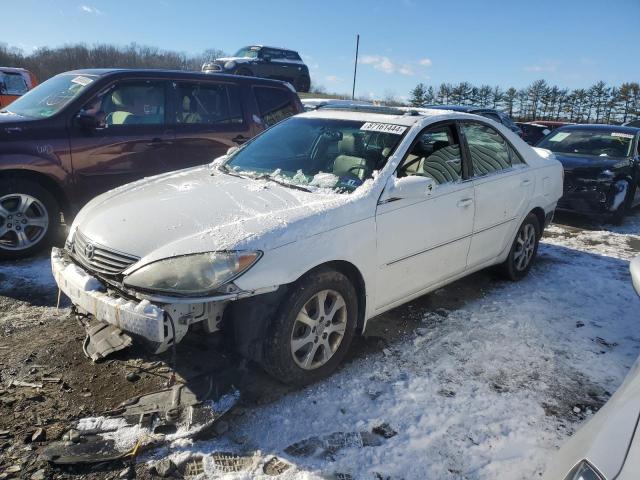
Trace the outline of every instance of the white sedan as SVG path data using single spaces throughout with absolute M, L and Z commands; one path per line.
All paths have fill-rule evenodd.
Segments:
M 599 412 L 582 427 L 560 450 L 554 457 L 547 468 L 543 480 L 637 480 L 640 476 L 640 357 L 632 367 L 624 382 Z M 640 296 L 640 255 L 630 263 L 632 282 L 636 291 Z
M 157 353 L 180 341 L 192 325 L 207 332 L 226 329 L 240 353 L 261 363 L 268 372 L 286 382 L 304 384 L 331 373 L 343 358 L 355 333 L 364 331 L 371 318 L 473 272 L 497 264 L 513 281 L 524 277 L 532 266 L 543 229 L 550 221 L 562 190 L 562 167 L 548 150 L 534 150 L 510 131 L 484 117 L 438 110 L 416 113 L 384 108 L 354 106 L 325 108 L 286 119 L 243 146 L 208 165 L 149 178 L 108 192 L 93 200 L 76 216 L 64 249 L 53 249 L 51 262 L 57 283 L 79 310 L 146 340 Z

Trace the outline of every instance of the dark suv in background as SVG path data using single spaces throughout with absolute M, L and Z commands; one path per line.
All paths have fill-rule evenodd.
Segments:
M 462 112 L 480 115 L 493 120 L 504 125 L 506 127 L 521 137 L 523 136 L 522 129 L 505 113 L 494 109 L 469 105 L 428 105 L 424 107 L 426 108 L 441 109 Z
M 206 73 L 222 73 L 269 78 L 286 81 L 292 84 L 298 92 L 308 92 L 310 88 L 310 78 L 308 69 L 297 52 L 291 50 L 264 46 L 250 46 L 239 49 L 232 57 L 219 58 L 203 65 L 202 70 Z
M 48 80 L 0 111 L 0 258 L 14 258 L 28 255 L 46 246 L 54 236 L 61 223 L 61 212 L 67 222 L 84 203 L 100 193 L 140 178 L 206 163 L 223 154 L 231 147 L 241 144 L 280 120 L 303 111 L 297 93 L 287 83 L 257 78 L 157 70 L 96 69 L 81 70 L 60 74 Z

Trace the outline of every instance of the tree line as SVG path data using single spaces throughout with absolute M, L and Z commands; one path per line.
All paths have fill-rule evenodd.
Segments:
M 640 118 L 640 84 L 636 82 L 623 83 L 619 86 L 609 86 L 602 80 L 587 88 L 569 89 L 551 85 L 541 79 L 522 89 L 511 87 L 505 90 L 498 86 L 483 85 L 475 86 L 468 82 L 462 82 L 455 84 L 443 83 L 436 87 L 419 83 L 410 93 L 409 102 L 411 106 L 420 107 L 432 104 L 447 104 L 474 105 L 503 110 L 513 118 L 520 121 L 550 120 L 583 123 L 608 123 L 619 124 Z
M 116 67 L 123 68 L 157 68 L 200 71 L 203 63 L 225 54 L 219 49 L 209 49 L 200 54 L 194 55 L 151 47 L 133 43 L 123 47 L 106 44 L 97 44 L 90 46 L 83 44 L 66 45 L 54 48 L 44 47 L 38 48 L 29 54 L 25 54 L 22 50 L 10 47 L 4 44 L 0 44 L 0 66 L 25 68 L 34 73 L 40 82 L 64 71 L 86 68 Z

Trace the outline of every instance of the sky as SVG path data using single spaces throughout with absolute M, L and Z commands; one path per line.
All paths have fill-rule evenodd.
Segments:
M 430 85 L 467 81 L 476 85 L 485 84 L 521 88 L 540 78 L 563 87 L 576 88 L 588 86 L 601 79 L 613 86 L 626 81 L 640 81 L 640 58 L 637 53 L 640 24 L 640 0 L 462 0 L 450 1 L 390 0 L 334 1 L 245 0 L 230 2 L 183 0 L 111 0 L 23 0 L 11 3 L 11 20 L 2 22 L 0 41 L 29 53 L 36 47 L 54 47 L 77 42 L 125 45 L 134 43 L 194 54 L 213 47 L 231 54 L 241 47 L 252 44 L 272 45 L 297 50 L 309 66 L 313 84 L 322 86 L 329 92 L 350 93 L 352 87 L 356 34 L 361 34 L 356 96 L 378 98 L 391 95 L 403 100 L 418 82 Z

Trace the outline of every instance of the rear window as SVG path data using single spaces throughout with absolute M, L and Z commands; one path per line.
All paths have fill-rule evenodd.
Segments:
M 271 126 L 282 120 L 298 113 L 297 108 L 292 95 L 290 91 L 269 87 L 254 87 L 257 102 L 260 115 L 266 126 Z
M 22 95 L 28 91 L 28 87 L 26 82 L 23 76 L 18 73 L 0 72 L 0 93 L 10 95 Z

